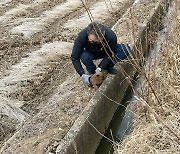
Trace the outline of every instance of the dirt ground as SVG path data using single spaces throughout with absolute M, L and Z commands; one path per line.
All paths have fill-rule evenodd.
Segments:
M 84 86 L 79 76 L 75 71 L 71 63 L 70 56 L 71 51 L 74 40 L 80 30 L 89 24 L 89 18 L 82 4 L 81 0 L 73 1 L 75 0 L 24 0 L 4 0 L 0 2 L 0 65 L 0 97 L 1 105 L 0 138 L 1 152 L 10 146 L 15 144 L 15 149 L 12 148 L 14 153 L 19 153 L 26 150 L 26 153 L 37 153 L 52 152 L 57 145 L 58 141 L 64 136 L 92 97 L 95 91 L 91 90 Z M 122 0 L 113 0 L 109 1 L 99 0 L 86 0 L 87 7 L 91 10 L 95 19 L 112 27 L 130 6 L 133 2 Z M 16 143 L 21 144 L 21 148 L 16 147 Z M 16 136 L 19 136 L 16 140 Z M 21 142 L 23 139 L 23 145 Z
M 81 79 L 75 71 L 71 63 L 70 56 L 71 51 L 74 40 L 80 30 L 88 25 L 90 21 L 87 13 L 80 0 L 24 0 L 5 0 L 0 2 L 0 74 L 0 101 L 3 102 L 0 106 L 1 113 L 0 130 L 1 135 L 0 137 L 1 153 L 7 153 L 12 151 L 15 153 L 55 153 L 58 142 L 62 139 L 94 94 L 95 90 L 90 90 L 82 84 Z M 132 1 L 122 0 L 112 0 L 108 1 L 104 0 L 86 0 L 86 4 L 91 11 L 95 19 L 111 27 L 117 22 L 128 9 L 132 5 Z M 151 0 L 152 7 L 159 0 Z M 143 23 L 143 17 L 139 22 Z M 148 14 L 144 13 L 145 18 Z

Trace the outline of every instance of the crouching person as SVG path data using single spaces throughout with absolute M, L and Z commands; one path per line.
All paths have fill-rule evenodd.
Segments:
M 130 48 L 128 45 L 124 44 L 117 44 L 117 38 L 114 32 L 109 28 L 108 27 L 97 22 L 92 22 L 84 29 L 80 32 L 75 40 L 71 56 L 72 62 L 75 69 L 80 76 L 81 76 L 84 83 L 89 86 L 91 85 L 90 81 L 90 77 L 92 73 L 93 74 L 102 70 L 106 70 L 109 74 L 115 74 L 118 72 L 117 71 L 114 67 L 115 64 L 120 61 L 126 58 L 129 54 Z M 97 60 L 98 59 L 102 59 L 98 66 L 94 64 L 93 60 Z M 81 63 L 83 63 L 84 64 L 86 68 L 88 73 L 86 74 L 83 68 Z

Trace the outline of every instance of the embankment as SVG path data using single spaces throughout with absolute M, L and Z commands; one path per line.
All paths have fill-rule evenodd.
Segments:
M 88 89 L 83 86 L 78 75 L 72 70 L 64 76 L 66 80 L 61 82 L 60 85 L 56 84 L 48 87 L 56 86 L 57 91 L 48 95 L 46 101 L 42 101 L 38 108 L 33 109 L 33 111 L 37 109 L 39 112 L 22 124 L 24 125 L 6 142 L 1 151 L 3 153 L 43 153 L 49 152 L 60 153 L 94 153 L 101 138 L 100 132 L 103 134 L 119 104 L 115 102 L 120 102 L 123 97 L 125 91 L 131 83 L 131 79 L 136 72 L 136 64 L 143 63 L 143 54 L 148 55 L 148 52 L 152 45 L 152 37 L 156 37 L 156 31 L 158 31 L 162 15 L 166 12 L 169 1 L 159 0 L 146 2 L 140 1 L 127 10 L 127 11 L 119 21 L 114 25 L 113 30 L 116 32 L 120 42 L 125 43 L 129 43 L 133 45 L 133 54 L 126 61 L 116 66 L 119 70 L 118 74 L 114 76 L 109 75 L 98 91 L 89 92 Z M 52 48 L 53 53 L 56 53 L 56 57 L 51 56 L 48 49 L 45 53 L 39 49 L 33 53 L 40 53 L 40 57 L 50 57 L 52 59 L 44 64 L 41 71 L 43 73 L 38 77 L 49 78 L 48 83 L 52 83 L 58 77 L 57 72 L 55 73 L 55 78 L 51 78 L 47 75 L 54 71 L 50 70 L 46 75 L 43 68 L 47 67 L 50 68 L 58 62 L 58 55 L 61 55 L 64 48 L 70 51 L 69 46 L 73 45 L 70 43 L 62 47 L 56 52 L 56 48 Z M 33 42 L 39 41 L 43 34 L 38 32 L 30 36 Z M 38 80 L 34 84 L 33 88 L 36 89 L 39 81 L 42 85 L 42 80 L 35 75 L 32 79 Z M 36 62 L 35 68 L 39 67 L 39 61 Z M 51 29 L 50 32 L 56 33 L 56 29 Z M 48 86 L 43 86 L 43 93 Z M 59 28 L 64 24 L 58 22 Z M 27 35 L 22 34 L 23 41 Z M 67 64 L 70 69 L 72 68 L 71 64 Z M 26 101 L 27 97 L 23 97 L 22 100 Z M 27 105 L 31 106 L 34 102 L 31 102 Z M 41 61 L 43 65 L 46 58 Z M 78 17 L 83 19 L 85 15 Z M 18 31 L 14 31 L 17 27 L 13 30 L 13 34 Z M 49 39 L 53 40 L 54 35 Z M 38 90 L 42 93 L 42 89 L 37 89 Z M 13 83 L 8 85 L 13 87 Z M 26 87 L 20 91 L 26 90 Z M 38 102 L 36 98 L 35 105 Z M 46 14 L 44 18 L 45 19 L 48 14 Z M 27 58 L 24 62 L 28 62 Z M 47 32 L 48 28 L 44 30 Z M 68 39 L 72 39 L 69 36 Z M 35 95 L 41 97 L 41 95 Z M 56 71 L 60 66 L 58 66 Z M 11 72 L 9 74 L 11 77 Z

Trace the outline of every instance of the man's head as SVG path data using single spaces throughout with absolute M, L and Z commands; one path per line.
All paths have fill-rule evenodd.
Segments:
M 88 35 L 89 42 L 94 43 L 100 43 L 102 41 L 105 34 L 104 26 L 101 24 L 97 22 L 93 22 L 89 24 L 88 27 L 87 33 Z

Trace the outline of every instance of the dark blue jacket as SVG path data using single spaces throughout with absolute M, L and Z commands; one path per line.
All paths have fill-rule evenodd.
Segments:
M 72 62 L 75 69 L 80 76 L 83 74 L 84 74 L 84 70 L 82 67 L 80 60 L 81 55 L 84 50 L 85 49 L 96 54 L 100 54 L 105 56 L 102 57 L 104 57 L 103 59 L 98 66 L 99 67 L 103 69 L 105 69 L 111 61 L 112 55 L 113 57 L 112 51 L 115 55 L 117 52 L 117 38 L 114 32 L 109 28 L 105 26 L 104 25 L 105 31 L 105 36 L 106 42 L 104 39 L 103 42 L 105 49 L 101 43 L 99 44 L 93 44 L 88 41 L 87 28 L 84 29 L 80 32 L 75 40 L 71 56 Z M 108 43 L 108 45 L 107 46 L 106 40 Z M 109 48 L 110 46 L 111 50 Z

